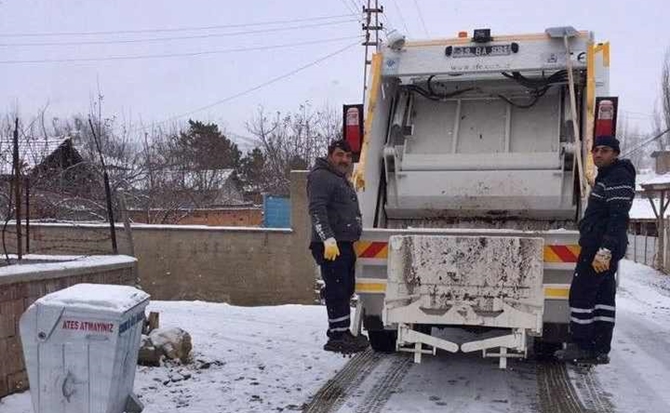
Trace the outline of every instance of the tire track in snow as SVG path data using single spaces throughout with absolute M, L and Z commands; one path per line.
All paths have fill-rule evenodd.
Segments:
M 537 367 L 537 381 L 540 403 L 540 409 L 542 413 L 582 413 L 584 410 L 570 381 L 565 364 L 556 362 L 540 362 Z
M 571 365 L 570 370 L 577 394 L 585 411 L 597 413 L 612 413 L 616 411 L 611 401 L 607 398 L 599 381 L 593 369 L 584 370 Z
M 375 353 L 371 348 L 363 352 L 355 355 L 335 377 L 327 382 L 315 395 L 313 399 L 302 411 L 306 413 L 325 413 L 337 410 L 350 394 L 351 390 L 357 387 L 364 380 L 383 357 L 387 357 L 390 355 Z
M 362 402 L 355 410 L 356 413 L 377 413 L 382 412 L 385 405 L 413 363 L 411 358 L 403 354 L 394 354 L 391 366 L 386 371 L 381 379 L 375 384 Z
M 606 395 L 592 368 L 586 369 L 554 361 L 537 363 L 537 379 L 541 413 L 612 413 L 616 411 L 615 407 Z

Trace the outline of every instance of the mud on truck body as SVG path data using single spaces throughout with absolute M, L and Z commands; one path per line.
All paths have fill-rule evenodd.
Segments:
M 361 240 L 356 244 L 358 315 L 368 334 L 374 350 L 412 352 L 417 363 L 423 354 L 435 354 L 437 348 L 451 352 L 481 351 L 484 357 L 498 357 L 502 369 L 510 357 L 526 357 L 533 344 L 561 344 L 568 340 L 570 281 L 579 252 L 577 224 L 595 171 L 590 154 L 596 115 L 596 98 L 608 95 L 609 44 L 596 44 L 592 33 L 566 27 L 548 29 L 542 34 L 491 37 L 489 30 L 476 30 L 473 36 L 433 41 L 389 42 L 372 59 L 362 150 L 352 178 L 361 202 L 364 228 Z

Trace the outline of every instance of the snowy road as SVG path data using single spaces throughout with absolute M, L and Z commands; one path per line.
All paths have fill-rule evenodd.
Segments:
M 630 413 L 645 412 L 670 412 L 670 347 L 670 276 L 659 275 L 646 267 L 624 261 L 621 272 L 621 282 L 617 296 L 617 324 L 615 331 L 611 364 L 597 371 L 597 375 L 604 389 L 612 394 L 612 400 L 618 411 Z
M 301 411 L 307 406 L 313 412 L 540 412 L 548 413 L 579 412 L 670 412 L 670 395 L 667 389 L 670 382 L 670 277 L 658 274 L 647 267 L 624 261 L 617 304 L 617 324 L 611 364 L 586 373 L 555 365 L 538 365 L 531 361 L 511 361 L 507 371 L 498 370 L 496 360 L 485 360 L 476 355 L 439 354 L 435 357 L 424 357 L 422 364 L 414 365 L 407 354 L 382 355 L 370 352 L 351 359 L 323 352 L 325 308 L 320 306 L 287 306 L 244 308 L 220 304 L 196 302 L 153 302 L 150 310 L 161 311 L 161 326 L 178 326 L 192 332 L 196 362 L 189 366 L 139 367 L 134 387 L 146 406 L 145 413 L 172 412 L 192 413 Z M 0 413 L 31 413 L 30 396 L 28 392 L 0 399 Z M 308 406 L 315 396 L 323 403 Z
M 659 274 L 647 267 L 624 261 L 621 271 L 621 281 L 617 301 L 617 324 L 611 364 L 587 371 L 552 363 L 540 364 L 530 361 L 511 361 L 507 371 L 498 370 L 495 360 L 485 360 L 477 355 L 438 353 L 438 357 L 424 357 L 422 364 L 397 368 L 411 356 L 397 354 L 382 356 L 375 367 L 361 377 L 347 377 L 346 393 L 337 396 L 330 409 L 313 407 L 309 411 L 358 412 L 530 412 L 558 413 L 597 412 L 670 412 L 670 394 L 667 390 L 670 379 L 670 277 Z

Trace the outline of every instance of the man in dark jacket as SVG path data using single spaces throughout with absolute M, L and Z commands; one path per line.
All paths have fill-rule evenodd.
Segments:
M 369 345 L 365 336 L 353 336 L 349 329 L 350 325 L 350 299 L 355 290 L 355 267 L 356 255 L 352 244 L 359 239 L 362 231 L 362 221 L 356 193 L 347 176 L 352 163 L 352 151 L 347 141 L 339 140 L 329 144 L 327 158 L 318 158 L 308 176 L 307 185 L 312 232 L 310 248 L 316 263 L 320 266 L 322 278 L 326 284 L 323 293 L 326 303 L 328 318 L 327 342 L 323 350 L 346 353 L 362 351 Z
M 573 344 L 567 348 L 556 353 L 557 357 L 564 360 L 591 362 L 601 364 L 608 364 L 615 319 L 615 303 L 616 283 L 615 276 L 619 260 L 624 257 L 627 246 L 627 229 L 629 221 L 629 213 L 635 193 L 635 169 L 628 159 L 617 159 L 620 152 L 618 140 L 610 136 L 596 137 L 592 151 L 594 163 L 598 168 L 598 174 L 591 192 L 583 218 L 579 224 L 581 250 L 571 285 L 569 300 L 571 314 L 570 328 Z

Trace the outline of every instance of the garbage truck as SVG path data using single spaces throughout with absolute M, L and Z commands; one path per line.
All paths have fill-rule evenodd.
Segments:
M 527 358 L 532 349 L 555 349 L 569 340 L 569 286 L 579 252 L 577 225 L 596 173 L 590 153 L 596 127 L 600 133 L 615 133 L 617 98 L 608 96 L 609 43 L 596 43 L 592 32 L 566 27 L 552 27 L 539 34 L 497 35 L 486 29 L 462 32 L 452 39 L 410 42 L 393 32 L 371 60 L 362 142 L 352 142 L 352 147 L 361 149 L 351 179 L 359 194 L 364 230 L 357 245 L 356 288 L 359 300 L 354 334 L 364 327 L 374 350 L 410 352 L 419 363 L 423 354 L 435 354 L 438 349 L 449 352 L 480 352 L 485 357 L 498 358 L 501 369 L 506 367 L 508 358 Z M 345 139 L 356 140 L 360 135 L 345 133 Z

